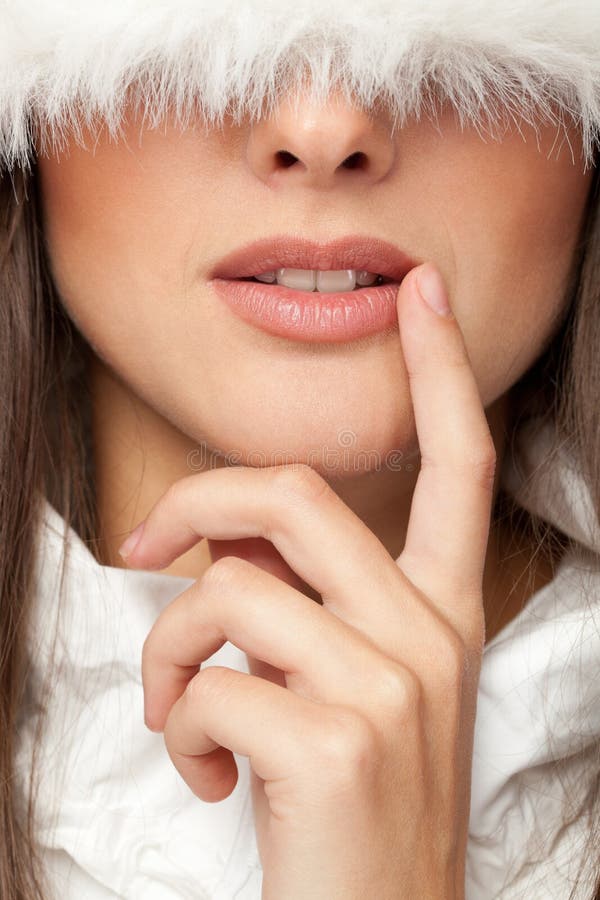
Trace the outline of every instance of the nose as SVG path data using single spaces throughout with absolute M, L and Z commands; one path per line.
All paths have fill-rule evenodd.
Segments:
M 347 184 L 370 186 L 386 177 L 394 165 L 395 147 L 388 118 L 380 112 L 370 114 L 350 103 L 339 93 L 333 93 L 324 104 L 317 104 L 302 93 L 293 99 L 287 97 L 277 105 L 272 115 L 260 119 L 252 125 L 246 147 L 247 161 L 254 174 L 272 188 L 293 184 L 317 190 L 329 190 L 338 185 Z

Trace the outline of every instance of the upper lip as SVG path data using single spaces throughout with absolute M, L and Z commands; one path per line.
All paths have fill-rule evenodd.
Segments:
M 284 267 L 321 270 L 342 270 L 347 269 L 366 270 L 400 282 L 410 270 L 416 266 L 417 262 L 390 242 L 374 237 L 355 235 L 344 236 L 325 243 L 312 241 L 293 235 L 278 235 L 247 244 L 235 250 L 222 259 L 212 271 L 211 277 L 226 279 L 250 277 Z

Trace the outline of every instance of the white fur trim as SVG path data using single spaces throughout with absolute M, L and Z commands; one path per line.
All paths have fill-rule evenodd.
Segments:
M 437 95 L 451 100 L 464 124 L 485 125 L 507 115 L 559 123 L 571 115 L 582 130 L 586 166 L 600 140 L 600 0 L 249 0 L 0 0 L 0 168 L 27 163 L 33 151 L 32 121 L 41 118 L 44 153 L 48 145 L 60 146 L 68 128 L 77 128 L 77 119 L 89 127 L 103 119 L 112 135 L 117 135 L 126 88 L 138 81 L 140 102 L 151 123 L 156 124 L 173 103 L 180 121 L 184 123 L 194 103 L 208 125 L 219 124 L 225 110 L 256 118 L 264 107 L 271 108 L 282 91 L 295 91 L 306 63 L 313 97 L 322 101 L 335 84 L 360 103 L 368 106 L 378 97 L 390 105 L 395 121 L 429 110 L 425 87 L 434 75 Z

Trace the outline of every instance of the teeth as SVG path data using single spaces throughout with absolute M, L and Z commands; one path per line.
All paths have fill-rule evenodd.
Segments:
M 378 275 L 365 270 L 359 270 L 356 274 L 356 283 L 361 286 L 368 286 L 373 284 L 377 279 Z
M 317 289 L 321 292 L 338 292 L 355 290 L 356 282 L 356 272 L 353 270 L 346 270 L 338 271 L 333 270 L 329 271 L 317 271 Z
M 257 280 L 267 283 L 272 283 L 276 281 L 276 274 L 273 270 L 272 272 L 266 272 L 260 275 L 255 276 Z
M 280 268 L 276 270 L 263 273 L 254 277 L 259 281 L 266 283 L 276 283 L 290 288 L 304 291 L 335 292 L 351 291 L 357 286 L 368 286 L 374 284 L 380 276 L 365 270 L 305 270 L 290 268 Z
M 306 270 L 290 268 L 280 268 L 276 270 L 278 284 L 294 289 L 306 291 L 311 291 L 315 290 L 317 278 L 315 270 Z

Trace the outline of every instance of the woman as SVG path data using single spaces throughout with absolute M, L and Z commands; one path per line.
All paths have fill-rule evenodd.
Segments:
M 85 12 L 21 7 L 5 17 L 8 37 L 2 110 L 4 177 L 4 817 L 9 823 L 2 852 L 5 896 L 563 897 L 567 888 L 591 897 L 597 873 L 589 868 L 598 720 L 582 715 L 590 698 L 578 697 L 578 726 L 591 732 L 561 757 L 565 781 L 578 778 L 576 815 L 530 759 L 497 783 L 493 741 L 506 741 L 510 727 L 479 726 L 490 683 L 509 710 L 517 708 L 502 674 L 509 652 L 537 675 L 525 702 L 531 721 L 528 750 L 538 737 L 534 716 L 554 660 L 565 665 L 597 631 L 584 597 L 593 597 L 598 557 L 569 520 L 585 508 L 572 489 L 554 511 L 555 539 L 539 542 L 535 518 L 553 524 L 542 489 L 528 500 L 515 439 L 528 402 L 530 447 L 562 475 L 573 458 L 598 520 L 599 474 L 593 337 L 598 334 L 593 21 L 545 4 L 528 13 L 378 4 L 366 20 L 364 3 L 215 9 L 161 5 Z M 62 622 L 54 537 L 69 523 L 73 549 Z M 249 821 L 236 787 L 251 788 L 259 862 L 248 879 L 252 835 L 233 831 Z M 547 632 L 526 631 L 549 608 L 555 644 L 540 677 Z M 41 788 L 30 796 L 27 849 L 24 803 L 37 752 L 42 760 Z M 532 517 L 527 527 L 504 515 L 511 491 Z M 572 610 L 580 643 L 557 627 Z M 569 684 L 581 689 L 590 671 L 568 669 Z M 550 740 L 562 715 L 552 696 Z M 547 809 L 530 802 L 535 791 L 555 801 Z M 500 747 L 508 758 L 522 751 L 522 744 Z

